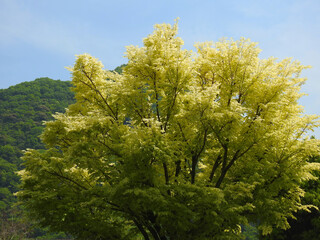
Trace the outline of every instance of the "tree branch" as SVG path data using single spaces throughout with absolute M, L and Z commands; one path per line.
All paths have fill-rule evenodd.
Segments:
M 165 184 L 168 185 L 169 183 L 169 177 L 167 165 L 165 162 L 163 162 L 163 166 L 165 179 Z
M 219 155 L 216 160 L 212 168 L 209 178 L 209 182 L 212 182 L 212 180 L 216 170 L 221 163 L 221 157 L 222 159 L 221 155 Z
M 205 148 L 206 143 L 207 139 L 207 133 L 208 129 L 205 129 L 203 141 L 202 147 L 198 150 L 200 151 L 194 153 L 192 157 L 192 161 L 191 178 L 191 184 L 193 184 L 195 183 L 196 167 L 198 163 L 198 160 L 201 154 Z
M 84 190 L 88 190 L 89 189 L 85 187 L 80 184 L 72 179 L 65 176 L 56 172 L 51 172 L 47 170 L 43 170 L 46 172 L 50 174 L 51 175 L 61 178 L 70 182 L 74 184 L 79 187 L 79 188 Z
M 93 90 L 98 93 L 98 94 L 109 109 L 110 110 L 112 114 L 114 119 L 117 120 L 117 117 L 111 107 L 108 103 L 106 99 L 104 98 L 102 94 L 97 88 L 92 79 L 84 69 L 81 69 L 84 74 L 88 79 L 90 81 L 94 88 L 88 84 L 85 84 L 87 83 L 80 81 L 89 87 Z

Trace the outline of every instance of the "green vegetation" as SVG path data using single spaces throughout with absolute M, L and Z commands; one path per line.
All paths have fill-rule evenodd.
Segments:
M 225 41 L 212 45 L 206 43 L 197 45 L 198 54 L 195 60 L 190 60 L 191 52 L 181 49 L 182 39 L 175 37 L 177 26 L 158 25 L 155 32 L 144 40 L 144 48 L 128 48 L 128 64 L 119 66 L 113 71 L 104 71 L 100 62 L 88 55 L 79 56 L 73 70 L 73 83 L 43 78 L 30 82 L 25 82 L 0 91 L 0 239 L 71 239 L 66 233 L 80 239 L 236 239 L 241 237 L 240 225 L 246 240 L 266 239 L 273 240 L 317 240 L 320 234 L 320 213 L 316 208 L 310 208 L 311 212 L 305 212 L 305 206 L 310 204 L 320 208 L 320 181 L 309 174 L 319 177 L 318 166 L 318 140 L 303 137 L 306 129 L 311 128 L 316 121 L 311 117 L 300 115 L 301 109 L 297 103 L 299 89 L 304 80 L 297 76 L 304 67 L 295 62 L 284 60 L 279 63 L 272 59 L 260 60 L 255 44 L 243 39 L 237 42 Z M 15 194 L 19 189 L 20 181 L 17 171 L 23 176 L 23 188 L 19 194 L 25 206 L 17 206 Z M 22 151 L 29 148 L 38 150 L 28 150 L 24 157 L 25 163 L 21 164 Z M 303 200 L 301 188 L 306 192 Z M 43 133 L 43 143 L 38 136 Z M 42 121 L 48 121 L 45 129 Z M 76 94 L 69 90 L 73 86 Z
M 31 148 L 30 147 L 39 149 L 44 147 L 39 138 L 37 137 L 41 134 L 43 127 L 43 121 L 52 120 L 52 115 L 56 112 L 64 112 L 67 106 L 74 102 L 73 94 L 69 89 L 71 86 L 70 82 L 57 81 L 47 78 L 41 78 L 31 82 L 25 82 L 9 88 L 0 90 L 0 106 L 1 110 L 0 117 L 1 130 L 0 141 L 1 146 L 7 146 L 5 150 L 1 149 L 0 156 L 9 161 L 16 164 L 19 162 L 17 156 L 15 156 L 16 148 L 21 149 Z M 13 147 L 11 150 L 9 146 Z
M 306 132 L 318 125 L 317 117 L 305 115 L 298 101 L 302 95 L 299 91 L 305 79 L 299 77 L 301 71 L 307 67 L 287 59 L 277 62 L 274 58 L 262 59 L 258 57 L 260 51 L 255 44 L 245 39 L 238 41 L 222 41 L 215 44 L 207 43 L 197 44 L 197 53 L 182 49 L 183 41 L 177 37 L 177 25 L 157 24 L 154 33 L 145 38 L 143 48 L 131 46 L 127 48 L 128 63 L 121 74 L 104 70 L 101 62 L 87 54 L 78 56 L 72 71 L 76 102 L 68 107 L 65 113 L 56 114 L 53 121 L 47 122 L 42 138 L 47 150 L 28 149 L 23 156 L 25 169 L 21 171 L 22 188 L 17 195 L 30 217 L 52 231 L 63 231 L 79 239 L 153 239 L 157 240 L 174 239 L 242 239 L 241 226 L 246 226 L 248 239 L 254 239 L 257 234 L 256 225 L 263 235 L 270 234 L 274 228 L 289 228 L 288 221 L 296 211 L 305 210 L 309 207 L 300 203 L 303 195 L 302 185 L 308 180 L 315 180 L 313 170 L 319 169 L 319 163 L 306 161 L 309 157 L 318 155 L 320 141 L 307 137 Z
M 1 213 L 0 230 L 0 239 L 9 239 L 9 236 L 20 238 L 26 234 L 28 224 L 21 221 L 21 210 L 12 205 L 17 201 L 13 194 L 18 191 L 19 182 L 19 178 L 16 172 L 23 168 L 20 158 L 24 149 L 31 148 L 44 149 L 44 146 L 39 137 L 43 130 L 43 121 L 53 120 L 52 115 L 56 112 L 64 112 L 66 107 L 74 102 L 74 94 L 70 91 L 71 83 L 67 82 L 45 78 L 41 78 L 31 82 L 25 82 L 11 87 L 7 89 L 0 89 L 0 151 L 0 209 Z
M 304 183 L 302 187 L 306 192 L 305 196 L 302 200 L 302 203 L 316 206 L 318 209 L 312 208 L 311 207 L 310 212 L 300 211 L 294 214 L 296 219 L 290 219 L 289 222 L 291 228 L 285 231 L 280 229 L 276 229 L 271 235 L 267 236 L 260 236 L 260 239 L 269 240 L 318 240 L 320 235 L 320 211 L 319 213 L 320 205 L 320 183 L 319 179 L 315 179 Z M 313 157 L 308 161 L 320 163 L 319 157 Z M 314 172 L 314 176 L 320 177 L 319 171 Z
M 0 239 L 20 239 L 24 237 L 43 239 L 63 239 L 64 234 L 53 234 L 48 235 L 46 230 L 35 228 L 25 219 L 20 208 L 15 206 L 16 198 L 14 195 L 19 189 L 20 179 L 16 172 L 24 168 L 21 161 L 22 152 L 28 148 L 39 149 L 44 149 L 44 145 L 39 138 L 44 129 L 43 122 L 48 121 L 53 119 L 52 115 L 58 112 L 64 112 L 69 105 L 75 102 L 74 94 L 71 90 L 72 84 L 68 81 L 53 80 L 49 78 L 40 78 L 30 82 L 24 82 L 6 89 L 0 89 L 0 187 Z M 114 71 L 121 73 L 123 65 L 116 68 Z

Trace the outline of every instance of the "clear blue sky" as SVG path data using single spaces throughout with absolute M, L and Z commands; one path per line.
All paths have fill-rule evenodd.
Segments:
M 153 31 L 153 25 L 157 23 L 174 23 L 174 19 L 179 17 L 179 34 L 184 40 L 186 49 L 193 49 L 193 43 L 204 41 L 217 41 L 223 37 L 238 39 L 243 36 L 259 43 L 259 47 L 263 50 L 261 57 L 275 56 L 281 59 L 285 57 L 292 57 L 306 65 L 313 65 L 312 69 L 305 71 L 303 75 L 309 79 L 302 91 L 310 94 L 300 101 L 308 114 L 320 114 L 320 0 L 186 0 L 147 0 L 143 1 L 135 0 L 26 0 L 0 0 L 0 88 L 6 88 L 24 81 L 31 81 L 40 77 L 49 77 L 54 79 L 69 80 L 71 75 L 64 67 L 73 65 L 76 54 L 88 53 L 100 59 L 107 69 L 112 69 L 126 62 L 124 55 L 126 45 L 142 45 L 142 39 Z

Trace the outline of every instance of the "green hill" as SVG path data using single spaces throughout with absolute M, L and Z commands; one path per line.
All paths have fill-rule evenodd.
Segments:
M 23 233 L 14 229 L 10 232 L 8 228 L 17 223 L 16 228 L 23 228 L 25 224 L 18 222 L 8 222 L 9 216 L 11 220 L 13 216 L 12 212 L 16 212 L 12 207 L 16 200 L 13 193 L 18 191 L 19 179 L 15 172 L 23 168 L 20 158 L 24 149 L 29 148 L 40 149 L 44 147 L 39 138 L 43 128 L 43 121 L 47 121 L 53 119 L 52 115 L 56 112 L 64 112 L 66 107 L 74 102 L 74 93 L 70 90 L 71 86 L 71 82 L 57 80 L 53 80 L 49 78 L 40 78 L 30 82 L 24 82 L 6 89 L 0 89 L 0 211 L 1 215 L 0 226 L 0 239 L 10 239 L 1 235 L 5 233 L 14 235 L 19 239 L 18 235 Z M 8 231 L 1 231 L 6 228 Z
M 21 168 L 20 163 L 20 158 L 23 149 L 30 148 L 40 149 L 44 147 L 39 138 L 43 128 L 43 122 L 52 119 L 52 114 L 56 112 L 63 112 L 68 105 L 74 102 L 74 94 L 70 89 L 71 83 L 66 81 L 54 80 L 47 78 L 40 78 L 30 82 L 24 82 L 6 89 L 0 89 L 0 154 L 0 170 L 1 174 L 0 181 L 0 209 L 6 208 L 13 198 L 9 193 L 15 192 L 17 188 L 18 177 L 12 171 Z
M 71 84 L 68 82 L 46 78 L 40 78 L 30 82 L 25 82 L 8 88 L 8 89 L 0 89 L 0 122 L 1 126 L 0 133 L 0 145 L 3 146 L 10 145 L 20 149 L 33 148 L 44 148 L 38 137 L 42 130 L 42 122 L 48 120 L 52 119 L 52 114 L 56 112 L 64 112 L 64 109 L 73 102 L 74 93 L 70 91 Z M 11 157 L 0 154 L 0 155 L 11 162 L 16 163 Z

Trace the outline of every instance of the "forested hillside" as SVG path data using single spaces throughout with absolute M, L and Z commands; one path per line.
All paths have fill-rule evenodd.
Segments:
M 69 82 L 54 80 L 47 78 L 40 78 L 30 82 L 25 82 L 9 88 L 0 90 L 0 109 L 1 107 L 0 120 L 1 125 L 0 142 L 1 145 L 9 145 L 23 149 L 32 147 L 33 148 L 41 148 L 43 147 L 40 141 L 37 137 L 41 132 L 42 128 L 42 122 L 46 120 L 52 119 L 52 114 L 56 112 L 63 112 L 66 107 L 74 101 L 73 98 L 74 94 L 70 90 L 71 86 Z M 9 159 L 1 154 L 3 157 L 14 162 L 16 161 L 11 158 Z
M 44 147 L 39 138 L 43 128 L 43 121 L 51 120 L 54 112 L 64 112 L 67 106 L 74 102 L 74 94 L 70 89 L 71 85 L 68 81 L 53 80 L 49 78 L 40 78 L 30 82 L 24 82 L 18 85 L 12 86 L 7 89 L 0 89 L 0 181 L 0 210 L 2 214 L 2 221 L 0 221 L 0 225 L 2 232 L 6 224 L 4 220 L 8 216 L 15 199 L 13 195 L 18 189 L 19 179 L 15 172 L 22 168 L 20 157 L 23 149 L 31 148 L 40 149 Z M 0 237 L 1 240 L 4 236 Z

